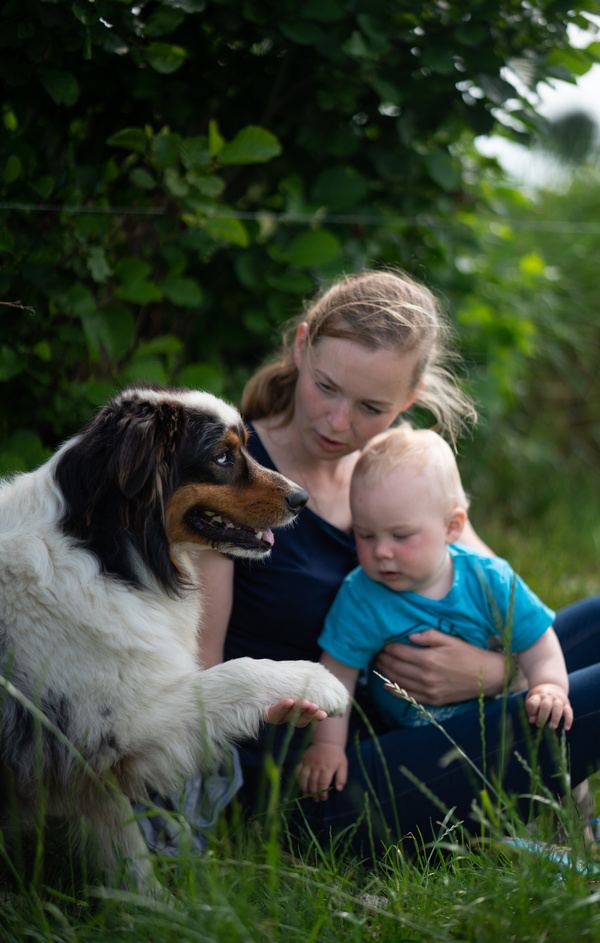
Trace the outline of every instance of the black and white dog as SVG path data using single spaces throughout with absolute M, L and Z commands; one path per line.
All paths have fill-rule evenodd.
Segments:
M 268 706 L 285 698 L 309 698 L 330 714 L 342 714 L 349 698 L 344 687 L 318 663 L 237 659 L 203 671 L 198 658 L 198 635 L 202 612 L 201 589 L 195 583 L 189 552 L 208 547 L 234 555 L 260 558 L 268 556 L 273 539 L 271 528 L 291 522 L 307 501 L 306 494 L 287 479 L 258 465 L 246 451 L 246 433 L 237 410 L 208 393 L 138 386 L 122 391 L 40 469 L 3 482 L 0 488 L 0 779 L 0 829 L 8 831 L 16 818 L 21 827 L 37 820 L 41 780 L 47 818 L 87 822 L 97 837 L 105 870 L 113 871 L 117 854 L 134 863 L 139 886 L 151 881 L 151 867 L 129 800 L 154 792 L 165 795 L 216 759 L 221 744 L 257 734 Z

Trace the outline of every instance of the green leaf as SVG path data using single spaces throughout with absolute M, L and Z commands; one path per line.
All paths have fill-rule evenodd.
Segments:
M 151 148 L 152 158 L 158 167 L 163 168 L 170 166 L 176 163 L 179 158 L 182 140 L 180 135 L 172 133 L 165 133 L 155 136 L 152 140 Z
M 3 443 L 0 453 L 0 474 L 10 473 L 14 471 L 25 471 L 35 469 L 49 458 L 52 450 L 44 447 L 38 435 L 32 431 L 20 429 L 12 433 Z
M 137 358 L 128 365 L 123 377 L 126 383 L 143 382 L 164 385 L 168 385 L 168 379 L 166 371 L 162 363 L 156 359 Z
M 115 274 L 124 282 L 145 280 L 152 270 L 150 264 L 143 259 L 137 256 L 130 256 L 117 263 L 115 267 Z
M 87 265 L 92 277 L 97 283 L 101 283 L 105 282 L 112 272 L 107 260 L 104 248 L 100 246 L 96 246 L 91 248 L 87 261 Z
M 211 153 L 209 149 L 208 140 L 206 136 L 188 138 L 183 140 L 181 146 L 181 159 L 186 170 L 194 170 L 203 169 L 209 165 L 211 161 Z
M 216 120 L 212 119 L 209 122 L 209 130 L 208 139 L 209 153 L 211 157 L 215 157 L 219 155 L 220 152 L 225 145 L 225 140 L 219 132 L 218 124 Z
M 79 283 L 75 283 L 62 297 L 62 302 L 65 309 L 80 318 L 91 315 L 96 309 L 96 300 L 90 291 L 83 285 Z
M 13 348 L 3 344 L 0 348 L 0 382 L 5 382 L 17 375 L 23 372 L 26 366 L 26 360 L 21 356 Z
M 111 359 L 118 360 L 125 356 L 131 348 L 135 338 L 135 321 L 130 309 L 123 305 L 111 304 L 99 310 L 100 322 L 99 330 L 102 342 Z
M 195 189 L 204 196 L 216 198 L 221 194 L 225 186 L 224 180 L 214 175 L 193 176 L 189 175 L 186 178 Z
M 305 295 L 311 292 L 314 288 L 314 283 L 312 279 L 303 272 L 288 272 L 284 271 L 279 273 L 266 275 L 265 281 L 272 289 L 290 294 L 299 295 Z
M 588 72 L 594 60 L 588 54 L 587 49 L 577 49 L 573 48 L 565 49 L 555 48 L 547 55 L 547 62 L 553 66 L 562 66 L 575 76 L 581 76 Z
M 59 71 L 55 69 L 41 69 L 39 75 L 43 86 L 55 103 L 59 105 L 63 104 L 69 107 L 73 106 L 77 101 L 79 97 L 79 84 L 75 76 L 68 72 Z
M 179 371 L 176 376 L 176 385 L 187 387 L 191 389 L 202 390 L 207 391 L 219 396 L 223 394 L 224 379 L 221 371 L 215 366 L 209 363 L 203 362 L 194 363 L 188 364 Z
M 187 181 L 180 177 L 175 167 L 168 167 L 165 171 L 164 182 L 171 195 L 177 198 L 185 197 L 189 191 L 189 187 Z
M 261 127 L 249 125 L 239 131 L 231 142 L 224 145 L 219 154 L 219 159 L 222 165 L 261 163 L 269 160 L 281 153 L 281 146 L 276 136 Z
M 34 191 L 44 200 L 48 199 L 54 188 L 55 184 L 54 178 L 48 175 L 39 177 L 30 183 Z
M 108 381 L 102 381 L 90 379 L 86 382 L 85 390 L 88 401 L 96 407 L 102 407 L 114 395 L 115 391 L 114 385 Z
M 244 312 L 242 319 L 244 327 L 251 333 L 260 336 L 269 334 L 271 330 L 271 325 L 263 309 L 252 308 Z
M 145 49 L 145 56 L 148 63 L 155 71 L 161 74 L 171 74 L 178 70 L 183 64 L 188 54 L 186 50 L 182 47 L 166 43 L 152 43 Z
M 487 98 L 495 104 L 501 105 L 509 99 L 513 98 L 518 99 L 518 94 L 513 85 L 498 76 L 489 75 L 481 73 L 477 76 L 477 81 Z
M 148 190 L 156 189 L 156 181 L 150 172 L 144 168 L 140 167 L 136 167 L 129 173 L 129 178 L 133 184 L 141 189 Z
M 11 184 L 18 178 L 21 172 L 22 166 L 20 158 L 15 154 L 9 156 L 5 166 L 3 178 L 5 184 Z
M 311 199 L 320 205 L 325 205 L 332 210 L 342 210 L 354 205 L 362 200 L 368 194 L 368 182 L 361 174 L 352 167 L 331 167 L 321 172 L 317 178 L 311 192 Z
M 173 277 L 161 283 L 161 288 L 166 298 L 177 306 L 193 308 L 197 307 L 202 303 L 203 297 L 203 292 L 197 281 L 191 278 L 179 277 Z
M 215 238 L 221 239 L 242 247 L 246 247 L 249 243 L 248 233 L 245 227 L 241 221 L 237 219 L 221 218 L 210 218 L 205 220 L 203 226 L 208 233 Z
M 152 282 L 140 281 L 130 281 L 115 289 L 115 295 L 123 300 L 142 305 L 160 301 L 163 296 L 159 286 Z
M 452 191 L 456 189 L 460 182 L 460 175 L 453 159 L 448 153 L 440 150 L 436 150 L 426 155 L 425 160 L 425 165 L 430 176 L 437 184 L 447 191 Z
M 306 230 L 294 238 L 286 254 L 289 262 L 301 268 L 309 268 L 316 267 L 326 264 L 339 254 L 341 247 L 337 237 L 332 233 L 323 229 L 316 230 Z
M 107 139 L 106 143 L 110 146 L 121 147 L 127 150 L 136 152 L 141 154 L 145 153 L 148 141 L 146 132 L 142 128 L 128 127 L 117 132 Z
M 141 343 L 136 352 L 136 357 L 141 357 L 146 359 L 157 354 L 168 356 L 178 355 L 183 350 L 183 343 L 177 336 L 165 334 L 167 335 L 159 335 L 150 341 Z
M 463 45 L 474 47 L 478 46 L 483 41 L 487 34 L 487 27 L 479 23 L 465 23 L 454 30 L 454 35 L 458 41 Z
M 48 362 L 51 360 L 52 354 L 51 348 L 49 342 L 45 340 L 43 340 L 36 343 L 32 349 L 32 352 L 43 361 Z

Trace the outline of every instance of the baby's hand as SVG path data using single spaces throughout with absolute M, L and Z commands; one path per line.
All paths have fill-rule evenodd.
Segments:
M 548 683 L 549 684 L 540 684 L 530 689 L 526 697 L 526 710 L 530 723 L 542 728 L 549 720 L 549 725 L 553 730 L 557 728 L 562 717 L 564 724 L 564 730 L 568 731 L 571 727 L 573 722 L 573 711 L 567 695 L 563 689 L 557 685 Z
M 295 699 L 289 698 L 267 708 L 265 718 L 266 722 L 273 725 L 279 725 L 290 722 L 296 727 L 303 728 L 314 722 L 319 722 L 327 718 L 327 713 L 318 707 L 318 705 L 305 699 Z
M 326 791 L 334 780 L 336 789 L 341 791 L 346 784 L 348 765 L 345 750 L 337 745 L 328 743 L 310 745 L 298 766 L 296 772 L 297 779 L 303 794 L 314 794 L 315 801 L 324 801 L 326 797 Z

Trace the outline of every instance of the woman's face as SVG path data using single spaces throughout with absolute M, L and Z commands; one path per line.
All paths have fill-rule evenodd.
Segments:
M 306 344 L 306 325 L 301 325 L 297 333 L 294 346 L 294 360 L 299 372 L 295 393 L 294 423 L 304 446 L 310 454 L 322 458 L 336 459 L 363 447 L 370 438 L 388 428 L 395 418 L 413 402 L 417 393 L 412 386 L 417 356 L 386 349 L 369 350 L 355 342 L 346 339 L 322 337 L 308 354 Z

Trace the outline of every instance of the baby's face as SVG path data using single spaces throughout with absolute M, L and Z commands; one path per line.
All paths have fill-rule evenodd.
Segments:
M 439 488 L 433 487 L 428 477 L 417 472 L 409 466 L 399 466 L 391 471 L 384 479 L 368 488 L 360 479 L 353 481 L 351 491 L 351 508 L 359 561 L 366 574 L 372 579 L 398 591 L 411 591 L 425 595 L 433 587 L 448 559 L 447 546 L 457 535 L 449 536 L 448 520 L 449 516 L 448 501 Z

